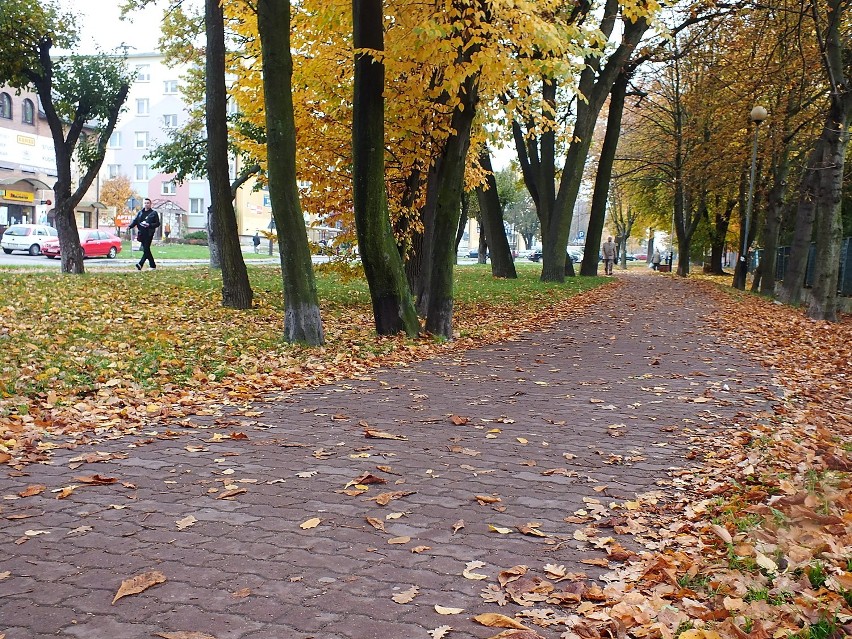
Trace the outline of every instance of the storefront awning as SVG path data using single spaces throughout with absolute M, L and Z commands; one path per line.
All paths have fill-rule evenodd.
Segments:
M 82 208 L 107 209 L 106 205 L 100 202 L 81 202 L 75 208 L 79 209 Z
M 37 189 L 48 190 L 52 190 L 53 187 L 38 179 L 26 177 L 8 177 L 0 179 L 0 186 L 9 186 L 21 182 L 25 182 Z

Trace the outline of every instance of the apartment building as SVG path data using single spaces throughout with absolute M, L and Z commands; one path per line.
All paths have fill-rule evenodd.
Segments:
M 185 65 L 169 66 L 161 53 L 128 54 L 127 64 L 130 70 L 136 72 L 136 78 L 130 89 L 125 109 L 120 116 L 113 134 L 110 139 L 100 175 L 102 181 L 122 175 L 128 177 L 139 200 L 130 204 L 135 208 L 141 207 L 141 198 L 149 197 L 161 215 L 164 226 L 169 223 L 173 237 L 179 237 L 188 231 L 206 228 L 207 208 L 211 202 L 207 178 L 193 178 L 181 184 L 174 182 L 172 174 L 165 174 L 152 168 L 152 161 L 146 157 L 156 146 L 168 140 L 168 132 L 185 124 L 190 116 L 187 105 L 180 91 L 182 77 L 188 69 Z
M 10 225 L 20 223 L 47 223 L 48 202 L 53 200 L 53 188 L 57 175 L 53 141 L 46 120 L 39 114 L 37 94 L 30 92 L 22 92 L 6 87 L 0 87 L 0 232 Z

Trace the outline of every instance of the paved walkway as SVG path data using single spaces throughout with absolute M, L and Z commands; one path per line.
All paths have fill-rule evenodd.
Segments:
M 57 451 L 52 465 L 29 466 L 24 474 L 3 469 L 0 487 L 0 636 L 10 639 L 77 637 L 88 639 L 134 639 L 184 631 L 205 633 L 219 639 L 429 639 L 427 632 L 446 624 L 454 629 L 447 637 L 490 637 L 500 631 L 476 624 L 470 617 L 483 612 L 517 612 L 485 601 L 480 593 L 494 583 L 498 572 L 522 563 L 538 570 L 551 563 L 595 577 L 604 569 L 579 562 L 606 555 L 584 540 L 585 514 L 607 515 L 609 505 L 649 491 L 672 489 L 666 470 L 685 463 L 691 439 L 706 430 L 717 431 L 737 412 L 764 402 L 752 387 L 769 384 L 769 375 L 743 354 L 716 343 L 701 319 L 715 312 L 712 303 L 675 278 L 644 274 L 618 274 L 625 281 L 609 302 L 583 317 L 568 318 L 547 332 L 530 332 L 513 341 L 321 388 L 290 394 L 240 413 L 216 418 L 173 439 L 161 432 L 135 440 L 105 441 L 90 447 Z M 123 578 L 158 570 L 165 582 L 111 604 Z M 120 457 L 100 464 L 79 458 L 96 452 Z M 487 581 L 461 575 L 470 561 L 483 562 L 470 572 L 487 575 Z M 391 598 L 418 586 L 411 603 L 397 603 Z M 465 609 L 461 615 L 438 615 L 434 605 Z M 365 438 L 365 428 L 406 439 Z M 32 484 L 47 487 L 41 494 L 18 498 Z M 55 491 L 74 484 L 81 486 L 62 500 Z M 91 486 L 93 475 L 116 482 Z M 558 631 L 538 629 L 546 637 L 558 637 Z

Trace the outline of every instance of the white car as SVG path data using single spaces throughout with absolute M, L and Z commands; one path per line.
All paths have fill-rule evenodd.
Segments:
M 23 251 L 33 256 L 41 255 L 43 244 L 49 240 L 58 236 L 57 230 L 51 226 L 36 224 L 15 224 L 7 228 L 0 239 L 0 247 L 6 254 L 10 254 L 14 251 Z

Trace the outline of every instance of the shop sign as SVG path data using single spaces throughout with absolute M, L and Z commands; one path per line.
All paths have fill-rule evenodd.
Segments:
M 20 202 L 27 202 L 31 203 L 34 202 L 34 193 L 9 190 L 0 191 L 0 193 L 4 199 L 11 201 Z

